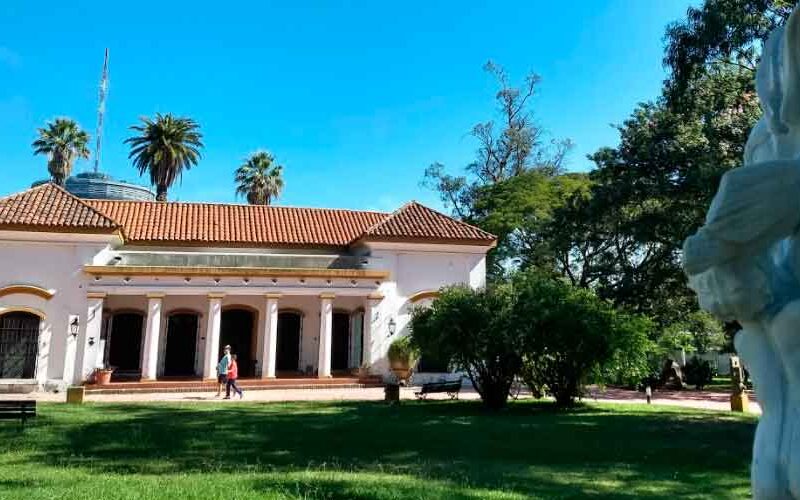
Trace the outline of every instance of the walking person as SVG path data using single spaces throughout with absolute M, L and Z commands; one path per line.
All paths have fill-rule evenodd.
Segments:
M 215 397 L 220 397 L 223 386 L 227 386 L 227 380 L 229 368 L 231 361 L 231 349 L 230 345 L 226 345 L 223 350 L 223 356 L 220 360 L 217 367 L 218 377 L 218 391 Z
M 231 361 L 228 370 L 227 376 L 226 395 L 224 399 L 231 399 L 230 394 L 232 388 L 238 395 L 241 400 L 243 397 L 243 391 L 237 386 L 236 381 L 238 378 L 238 372 L 237 355 L 233 354 L 231 357 Z

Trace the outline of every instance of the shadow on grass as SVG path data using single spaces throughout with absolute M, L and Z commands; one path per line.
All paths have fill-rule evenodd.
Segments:
M 619 498 L 645 497 L 657 498 L 727 490 L 746 485 L 754 421 L 710 413 L 596 406 L 555 412 L 550 405 L 518 402 L 500 413 L 488 413 L 476 402 L 430 402 L 395 406 L 364 402 L 220 405 L 43 405 L 39 420 L 22 434 L 0 426 L 0 447 L 6 465 L 46 464 L 61 467 L 84 467 L 96 472 L 123 474 L 165 474 L 207 472 L 279 472 L 310 471 L 323 474 L 307 480 L 273 475 L 253 482 L 253 490 L 292 490 L 302 497 L 316 497 L 313 492 L 322 487 L 326 498 L 376 498 L 374 490 L 363 489 L 363 481 L 348 481 L 347 474 L 355 472 L 410 476 L 419 480 L 396 484 L 402 497 L 425 496 L 425 480 L 449 488 L 449 498 L 477 498 L 473 489 L 502 490 L 523 495 L 564 498 L 605 490 Z M 626 484 L 649 484 L 647 489 L 626 491 Z M 344 474 L 345 478 L 326 478 L 326 471 Z

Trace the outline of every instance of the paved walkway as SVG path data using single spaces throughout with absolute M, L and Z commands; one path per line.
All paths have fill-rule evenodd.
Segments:
M 246 391 L 243 402 L 315 401 L 378 401 L 384 398 L 383 388 L 353 389 L 326 389 L 256 390 Z M 687 391 L 655 391 L 652 403 L 656 405 L 682 406 L 691 408 L 724 411 L 730 411 L 729 394 L 716 392 Z M 214 393 L 176 393 L 87 395 L 86 400 L 92 402 L 125 403 L 158 402 L 178 402 L 197 403 L 221 401 Z M 645 403 L 644 393 L 614 388 L 591 388 L 590 393 L 583 400 L 612 403 Z M 0 400 L 19 399 L 33 399 L 44 402 L 64 402 L 65 393 L 32 393 L 30 394 L 0 394 Z M 474 390 L 464 389 L 459 398 L 470 400 L 480 398 Z M 414 388 L 402 388 L 401 399 L 414 399 Z M 750 412 L 760 414 L 761 410 L 751 394 Z M 447 394 L 432 394 L 428 399 L 448 399 Z M 235 404 L 239 401 L 237 396 L 226 403 Z M 522 394 L 521 398 L 530 397 Z
M 730 394 L 721 392 L 685 390 L 681 391 L 653 391 L 652 404 L 661 405 L 679 406 L 691 408 L 724 411 L 730 411 Z M 585 399 L 587 401 L 622 403 L 647 403 L 644 393 L 635 391 L 613 388 L 593 388 Z M 761 410 L 753 393 L 749 393 L 749 413 L 761 414 Z

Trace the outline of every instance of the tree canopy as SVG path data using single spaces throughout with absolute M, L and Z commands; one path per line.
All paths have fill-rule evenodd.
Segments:
M 281 194 L 284 185 L 283 174 L 283 166 L 276 163 L 273 155 L 264 151 L 260 151 L 251 155 L 235 172 L 235 180 L 237 184 L 236 193 L 245 197 L 250 205 L 268 205 Z
M 48 122 L 44 128 L 38 129 L 38 137 L 32 144 L 34 155 L 48 154 L 48 171 L 54 183 L 63 186 L 66 179 L 70 176 L 76 159 L 81 158 L 89 158 L 90 153 L 88 147 L 89 135 L 79 127 L 75 121 L 67 118 L 58 118 L 51 122 Z
M 176 117 L 171 114 L 164 115 L 157 113 L 154 119 L 142 116 L 140 125 L 130 126 L 138 134 L 125 140 L 125 144 L 130 144 L 129 158 L 133 159 L 134 166 L 138 169 L 141 175 L 148 173 L 152 184 L 156 186 L 157 200 L 166 201 L 168 188 L 181 177 L 184 170 L 188 170 L 199 162 L 203 145 L 199 126 L 194 120 L 184 117 Z

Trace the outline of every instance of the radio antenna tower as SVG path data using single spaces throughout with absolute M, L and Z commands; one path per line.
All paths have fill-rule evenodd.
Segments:
M 102 132 L 106 101 L 108 90 L 108 67 L 109 51 L 106 47 L 102 74 L 99 89 L 98 122 L 97 121 L 96 140 L 96 144 L 94 168 L 95 173 L 99 172 L 101 154 Z

